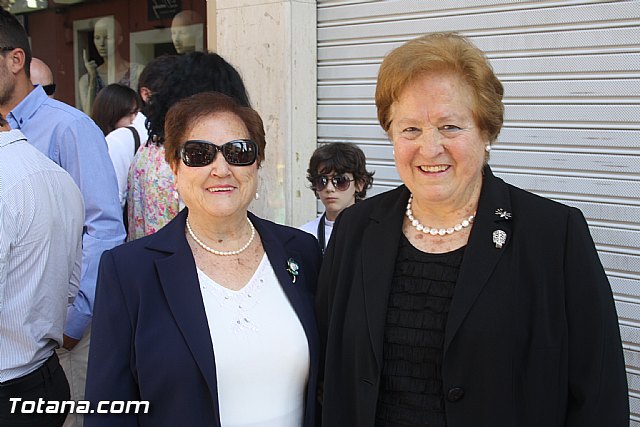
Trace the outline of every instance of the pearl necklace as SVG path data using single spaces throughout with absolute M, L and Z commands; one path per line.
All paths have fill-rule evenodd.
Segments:
M 240 254 L 248 248 L 254 239 L 255 235 L 255 228 L 249 218 L 246 219 L 251 229 L 251 234 L 250 238 L 247 243 L 238 250 L 230 251 L 219 251 L 212 248 L 208 246 L 197 237 L 190 226 L 188 218 L 186 220 L 186 226 L 189 234 L 193 239 L 197 243 L 205 250 L 216 255 L 223 256 L 228 256 Z
M 406 209 L 406 215 L 410 222 L 413 227 L 422 232 L 426 234 L 443 236 L 449 234 L 459 231 L 470 226 L 474 219 L 475 214 L 470 216 L 459 223 L 450 228 L 433 228 L 425 226 L 418 221 L 418 220 L 414 218 L 413 213 L 411 207 L 412 206 L 413 194 L 411 194 L 408 201 Z

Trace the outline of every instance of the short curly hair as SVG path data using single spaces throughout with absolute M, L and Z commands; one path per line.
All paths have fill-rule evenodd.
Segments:
M 432 33 L 411 40 L 390 52 L 383 61 L 378 74 L 375 98 L 379 123 L 387 133 L 391 125 L 392 106 L 402 94 L 403 90 L 417 78 L 425 74 L 435 72 L 450 72 L 458 76 L 470 87 L 473 99 L 472 112 L 476 123 L 491 143 L 495 141 L 502 127 L 504 116 L 504 107 L 502 101 L 504 90 L 483 52 L 464 37 L 454 33 Z
M 166 77 L 160 89 L 152 94 L 148 104 L 144 111 L 148 119 L 151 140 L 158 145 L 162 144 L 164 137 L 164 123 L 167 112 L 177 101 L 198 93 L 213 91 L 222 93 L 236 99 L 240 105 L 250 107 L 249 99 L 242 79 L 237 70 L 217 53 L 197 51 L 178 56 L 170 75 Z
M 174 55 L 164 54 L 151 60 L 143 69 L 138 79 L 138 92 L 141 88 L 145 87 L 153 92 L 159 91 L 163 86 L 166 79 L 174 70 L 178 61 L 179 55 Z
M 202 120 L 220 113 L 231 113 L 240 118 L 246 127 L 249 134 L 249 138 L 258 145 L 258 154 L 257 163 L 260 167 L 265 155 L 266 139 L 262 120 L 258 113 L 250 107 L 241 105 L 235 98 L 216 92 L 204 92 L 190 96 L 175 103 L 166 115 L 164 134 L 165 159 L 172 167 L 176 166 L 180 160 L 180 149 L 191 129 Z
M 367 190 L 373 185 L 373 176 L 375 172 L 368 172 L 366 168 L 366 158 L 362 150 L 355 144 L 343 142 L 336 142 L 332 143 L 325 143 L 318 147 L 311 156 L 307 173 L 307 180 L 312 183 L 315 177 L 332 173 L 339 174 L 352 173 L 355 181 L 363 188 L 355 193 L 356 201 L 365 199 Z

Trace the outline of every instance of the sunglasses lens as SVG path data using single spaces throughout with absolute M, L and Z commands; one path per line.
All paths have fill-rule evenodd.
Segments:
M 257 159 L 258 151 L 257 145 L 251 140 L 236 140 L 224 144 L 221 148 L 226 161 L 231 165 L 242 166 L 252 165 Z
M 228 164 L 238 166 L 245 166 L 253 164 L 257 160 L 258 152 L 258 147 L 252 140 L 236 140 L 225 143 L 221 146 L 217 146 L 210 142 L 197 140 L 190 140 L 185 143 L 181 150 L 181 157 L 186 166 L 195 167 L 199 167 L 206 166 L 212 163 L 215 159 L 217 152 L 221 151 Z
M 312 185 L 312 189 L 315 191 L 321 191 L 325 189 L 328 183 L 327 177 L 323 176 L 317 176 L 313 178 Z
M 350 185 L 350 180 L 347 176 L 343 175 L 340 175 L 333 177 L 332 182 L 333 183 L 335 188 L 340 191 L 344 191 L 348 189 Z
M 351 181 L 349 177 L 345 175 L 339 175 L 329 178 L 326 176 L 320 175 L 313 178 L 312 183 L 312 189 L 315 191 L 320 191 L 324 190 L 327 186 L 330 181 L 334 188 L 339 191 L 344 191 L 348 189 Z
M 191 167 L 200 167 L 205 166 L 213 162 L 217 153 L 217 149 L 215 145 L 202 141 L 188 141 L 182 146 L 181 155 L 182 159 L 185 165 Z
M 50 84 L 42 86 L 43 88 L 43 89 L 48 96 L 50 96 L 54 94 L 56 89 L 56 84 Z

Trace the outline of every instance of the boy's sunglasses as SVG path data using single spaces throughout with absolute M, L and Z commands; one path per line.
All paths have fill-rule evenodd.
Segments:
M 316 176 L 312 178 L 312 189 L 315 191 L 320 191 L 324 190 L 327 186 L 330 181 L 336 190 L 341 191 L 346 191 L 350 187 L 350 183 L 354 180 L 343 174 L 341 175 L 337 175 L 330 178 L 330 177 L 323 175 Z
M 48 96 L 50 96 L 54 94 L 56 90 L 56 84 L 54 83 L 50 84 L 44 85 L 42 87 L 45 92 Z
M 224 158 L 229 165 L 240 166 L 247 166 L 252 164 L 256 161 L 258 154 L 258 148 L 256 143 L 247 139 L 239 139 L 230 141 L 220 146 L 216 145 L 211 142 L 202 140 L 188 140 L 180 147 L 180 156 L 185 165 L 191 167 L 202 167 L 211 164 L 215 159 L 218 152 L 221 152 Z

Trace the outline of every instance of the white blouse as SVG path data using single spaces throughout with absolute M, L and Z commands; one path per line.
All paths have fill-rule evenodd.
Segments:
M 198 269 L 200 287 L 212 340 L 215 357 L 221 425 L 225 427 L 299 427 L 303 425 L 305 399 L 309 368 L 309 352 L 307 338 L 298 317 L 281 287 L 266 254 L 251 279 L 240 291 L 234 291 L 221 286 Z

